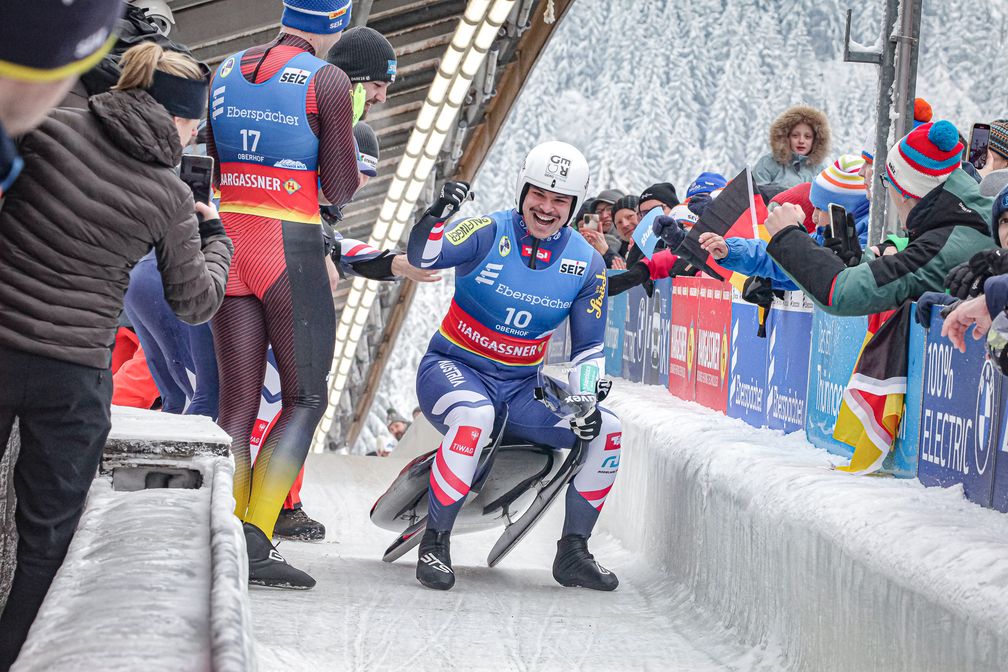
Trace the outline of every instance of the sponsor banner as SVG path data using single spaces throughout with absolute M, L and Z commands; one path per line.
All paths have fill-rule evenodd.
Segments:
M 767 427 L 788 433 L 804 429 L 809 366 L 809 356 L 812 321 L 812 304 L 800 291 L 786 292 L 783 301 L 775 299 L 767 324 L 768 347 L 767 362 Z
M 911 320 L 909 337 L 907 389 L 904 401 L 904 414 L 892 451 L 883 464 L 883 472 L 892 474 L 898 478 L 916 478 L 920 426 L 922 411 L 923 382 L 927 332 L 916 320 Z
M 543 362 L 550 337 L 538 339 L 526 339 L 502 334 L 484 325 L 468 314 L 453 300 L 439 330 L 441 335 L 455 345 L 478 355 L 508 366 L 529 366 L 538 365 Z
M 993 493 L 991 506 L 998 511 L 1008 513 L 1008 407 L 1008 389 L 1004 389 L 1004 383 L 1002 382 L 1002 392 L 999 406 L 1000 414 L 998 422 L 998 435 L 995 444 L 995 468 L 993 480 Z
M 622 376 L 633 382 L 643 382 L 645 362 L 647 354 L 647 338 L 649 314 L 648 298 L 642 286 L 636 286 L 623 293 L 627 298 L 626 321 L 624 331 Z
M 545 362 L 551 364 L 565 363 L 569 361 L 569 351 L 570 347 L 569 330 L 569 320 L 565 319 L 555 330 L 547 346 L 547 350 Z
M 673 279 L 672 303 L 669 340 L 669 366 L 668 389 L 676 397 L 690 401 L 694 401 L 695 385 L 695 335 L 699 296 L 699 284 L 704 280 L 697 278 L 686 278 L 678 277 Z
M 985 341 L 975 341 L 968 332 L 965 339 L 966 353 L 960 353 L 941 333 L 942 319 L 936 310 L 926 337 L 918 462 L 918 478 L 926 486 L 947 487 L 961 482 L 967 499 L 984 506 L 991 506 L 995 456 L 998 431 L 1002 377 L 993 364 L 985 359 Z
M 809 364 L 805 429 L 808 440 L 814 445 L 835 454 L 850 458 L 854 452 L 852 447 L 833 438 L 833 434 L 844 392 L 851 376 L 867 331 L 867 317 L 839 317 L 830 315 L 816 308 L 812 318 L 811 343 Z
M 726 412 L 729 386 L 728 378 L 729 344 L 732 315 L 732 286 L 728 283 L 702 278 L 698 280 L 698 296 L 694 355 L 695 401 L 707 407 L 722 412 Z
M 628 305 L 626 292 L 616 296 L 608 298 L 607 322 L 605 336 L 604 351 L 607 377 L 622 377 L 624 337 Z
M 741 420 L 754 427 L 766 427 L 767 354 L 768 339 L 757 336 L 759 324 L 757 305 L 737 299 L 732 305 L 728 378 L 727 415 Z
M 646 350 L 644 363 L 643 382 L 667 387 L 669 372 L 670 317 L 671 313 L 672 278 L 665 278 L 654 282 L 653 295 L 648 299 L 646 325 Z

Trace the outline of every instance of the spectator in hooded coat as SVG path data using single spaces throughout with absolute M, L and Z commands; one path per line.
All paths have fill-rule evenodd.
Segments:
M 757 184 L 773 184 L 786 189 L 803 182 L 810 182 L 824 168 L 823 164 L 829 154 L 831 146 L 831 133 L 828 121 L 824 113 L 812 107 L 800 105 L 789 108 L 772 123 L 769 134 L 770 152 L 759 159 L 752 172 Z

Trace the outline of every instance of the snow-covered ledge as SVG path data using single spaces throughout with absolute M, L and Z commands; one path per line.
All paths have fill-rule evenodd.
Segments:
M 244 539 L 232 507 L 233 464 L 219 452 L 231 440 L 209 419 L 176 416 L 142 411 L 114 409 L 110 442 L 116 445 L 103 462 L 103 468 L 132 464 L 181 466 L 200 472 L 202 484 L 200 488 L 155 488 L 126 492 L 113 490 L 111 475 L 102 475 L 93 482 L 84 513 L 66 558 L 34 624 L 14 670 L 205 670 L 242 672 L 256 669 L 251 636 Z
M 606 405 L 622 417 L 624 429 L 620 475 L 600 520 L 602 527 L 664 570 L 671 581 L 687 586 L 699 605 L 724 622 L 747 644 L 780 650 L 792 669 L 821 672 L 1003 670 L 1008 666 L 1008 516 L 965 502 L 960 489 L 925 489 L 916 481 L 850 476 L 830 469 L 840 460 L 810 446 L 802 436 L 757 429 L 674 398 L 662 389 L 619 381 Z

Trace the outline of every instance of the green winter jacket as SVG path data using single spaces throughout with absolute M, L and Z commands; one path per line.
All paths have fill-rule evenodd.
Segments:
M 825 312 L 836 315 L 866 315 L 896 308 L 907 300 L 916 300 L 925 291 L 944 291 L 944 277 L 954 266 L 970 259 L 977 252 L 994 246 L 989 230 L 992 199 L 981 195 L 977 182 L 961 169 L 956 169 L 944 184 L 929 192 L 909 213 L 907 224 L 909 243 L 903 250 L 893 255 L 874 258 L 849 269 L 831 250 L 816 245 L 802 227 L 789 227 L 777 233 L 768 244 L 767 251 L 783 270 Z

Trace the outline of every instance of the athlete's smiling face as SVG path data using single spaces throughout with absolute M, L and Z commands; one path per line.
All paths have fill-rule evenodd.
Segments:
M 566 222 L 570 215 L 574 200 L 572 196 L 557 193 L 534 186 L 530 186 L 523 203 L 522 215 L 529 233 L 537 239 L 544 240 L 558 232 Z

